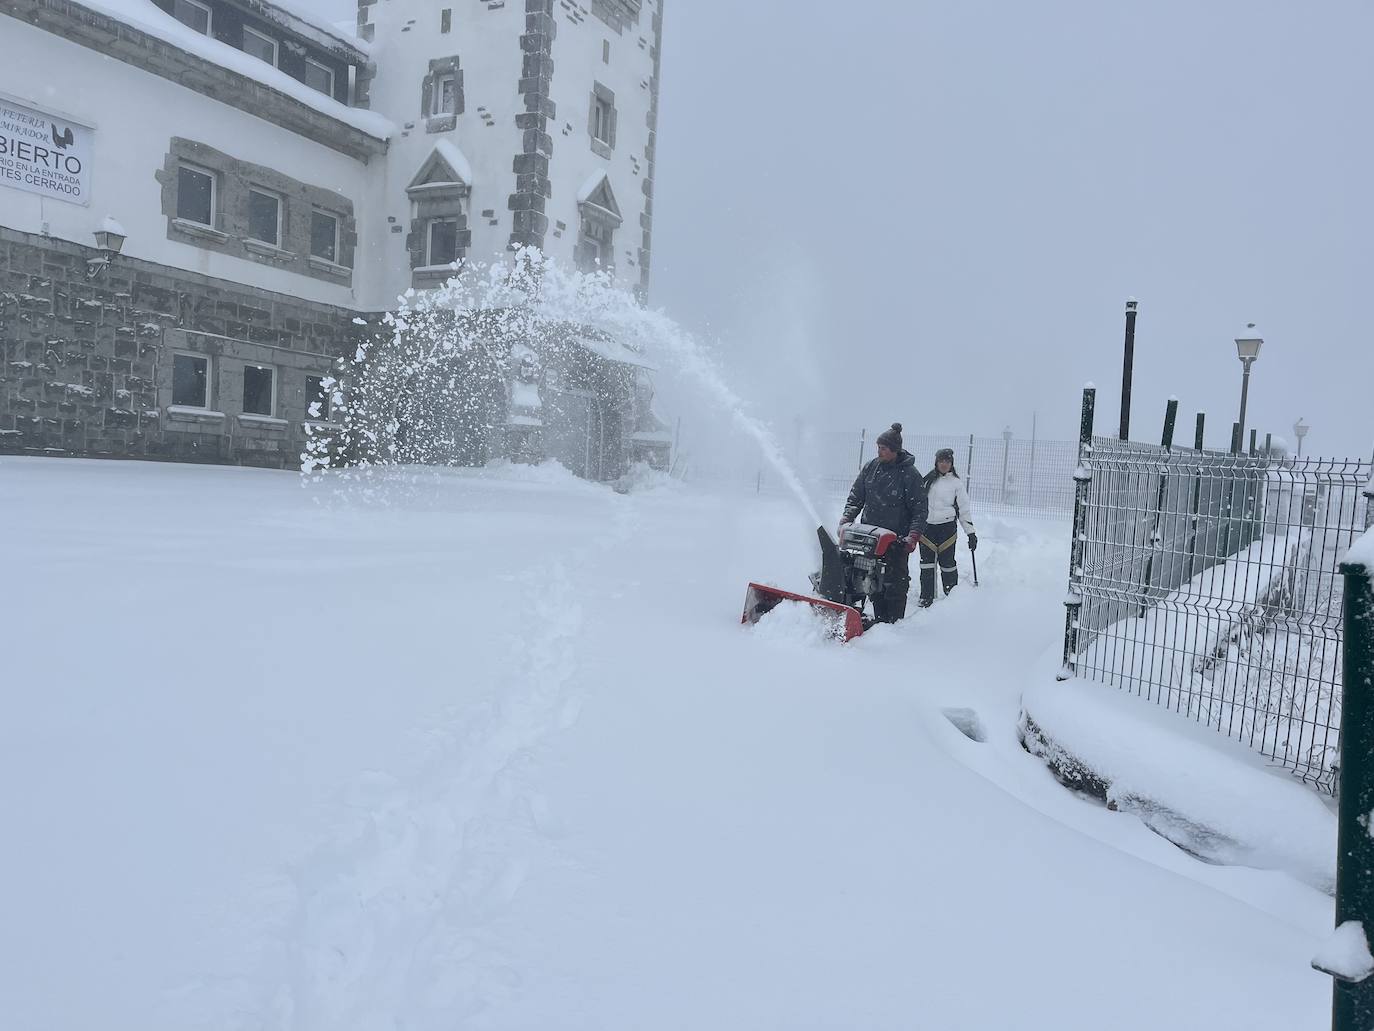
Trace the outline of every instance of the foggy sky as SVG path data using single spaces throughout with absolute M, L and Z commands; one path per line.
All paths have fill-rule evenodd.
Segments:
M 1089 379 L 1099 387 L 1098 430 L 1111 433 L 1118 424 L 1124 300 L 1139 298 L 1133 437 L 1157 440 L 1168 395 L 1180 397 L 1180 440 L 1191 441 L 1194 412 L 1208 412 L 1208 444 L 1225 447 L 1237 412 L 1241 369 L 1232 340 L 1254 320 L 1267 343 L 1252 378 L 1249 425 L 1287 437 L 1299 415 L 1312 426 L 1305 451 L 1368 456 L 1374 444 L 1374 352 L 1362 306 L 1374 276 L 1370 189 L 1373 8 L 1362 0 L 1303 5 L 1275 0 L 1165 0 L 1131 5 L 1086 1 L 925 3 L 906 0 L 666 0 L 651 302 L 715 343 L 734 388 L 781 429 L 800 416 L 816 428 L 880 427 L 893 420 L 927 431 L 1028 434 L 1036 411 L 1041 436 L 1074 436 L 1080 388 Z M 339 0 L 305 0 L 335 19 L 351 19 L 353 8 Z
M 1208 412 L 1208 444 L 1225 447 L 1238 410 L 1241 367 L 1232 340 L 1252 320 L 1267 341 L 1252 376 L 1248 424 L 1286 437 L 1299 415 L 1312 426 L 1304 451 L 1368 456 L 1374 444 L 1374 348 L 1362 307 L 1372 284 L 1369 109 L 1374 92 L 1374 7 L 1354 0 L 1308 5 L 1275 2 L 1011 3 L 863 0 L 841 5 L 778 0 L 667 0 L 651 302 L 716 335 L 739 390 L 782 425 L 801 414 L 815 425 L 880 427 L 893 419 L 928 430 L 1027 434 L 1037 409 L 1041 435 L 1075 435 L 1079 392 L 1087 379 L 1099 386 L 1098 432 L 1118 426 L 1124 300 L 1139 298 L 1133 437 L 1157 440 L 1168 395 L 1180 397 L 1180 439 L 1192 440 L 1193 412 Z

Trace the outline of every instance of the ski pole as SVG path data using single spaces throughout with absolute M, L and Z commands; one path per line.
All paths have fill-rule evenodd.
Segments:
M 973 583 L 975 587 L 979 585 L 976 560 L 976 550 L 970 550 L 970 557 L 972 562 L 973 578 Z

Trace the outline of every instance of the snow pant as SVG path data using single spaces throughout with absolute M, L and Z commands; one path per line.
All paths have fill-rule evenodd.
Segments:
M 874 618 L 879 622 L 894 623 L 903 618 L 905 614 L 910 583 L 909 562 L 909 552 L 904 541 L 898 540 L 891 545 L 884 556 L 886 568 L 884 594 L 872 598 Z
M 935 589 L 935 571 L 938 563 L 944 593 L 948 594 L 958 582 L 956 547 L 958 536 L 958 523 L 956 519 L 947 523 L 928 525 L 922 536 L 920 547 L 920 595 L 923 606 L 933 601 Z

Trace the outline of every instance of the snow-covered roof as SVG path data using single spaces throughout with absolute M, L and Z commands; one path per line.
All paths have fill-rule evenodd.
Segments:
M 449 139 L 441 139 L 435 143 L 434 150 L 441 155 L 463 184 L 469 187 L 473 186 L 473 174 L 471 165 L 458 146 Z
M 71 7 L 107 16 L 218 66 L 247 77 L 288 96 L 324 115 L 331 117 L 379 140 L 386 140 L 396 133 L 395 127 L 389 120 L 374 112 L 350 107 L 312 88 L 252 55 L 191 29 L 164 12 L 149 0 L 68 0 Z M 264 8 L 272 6 L 260 0 L 253 0 Z
M 584 183 L 577 193 L 577 202 L 581 204 L 586 202 L 608 176 L 607 171 L 598 168 Z
M 370 45 L 350 32 L 342 31 L 336 27 L 339 23 L 325 25 L 315 20 L 314 15 L 306 9 L 280 0 L 229 0 L 235 4 L 265 20 L 342 58 L 357 63 L 365 62 L 370 52 Z

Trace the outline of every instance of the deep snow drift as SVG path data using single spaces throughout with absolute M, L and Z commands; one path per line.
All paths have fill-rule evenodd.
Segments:
M 1204 865 L 1149 832 L 1134 815 L 1110 812 L 1065 792 L 1015 741 L 1020 693 L 1054 669 L 1041 661 L 1062 634 L 1065 526 L 981 517 L 980 586 L 843 647 L 820 639 L 806 620 L 737 625 L 747 579 L 804 587 L 815 530 L 787 498 L 716 494 L 650 481 L 626 496 L 542 467 L 401 473 L 389 507 L 332 501 L 329 480 L 234 468 L 0 458 L 0 508 L 6 547 L 0 622 L 7 629 L 0 767 L 7 846 L 1 854 L 0 970 L 7 1028 L 369 1030 L 478 1028 L 1283 1028 L 1323 1026 L 1331 983 L 1307 964 L 1331 931 L 1331 900 L 1283 873 Z

